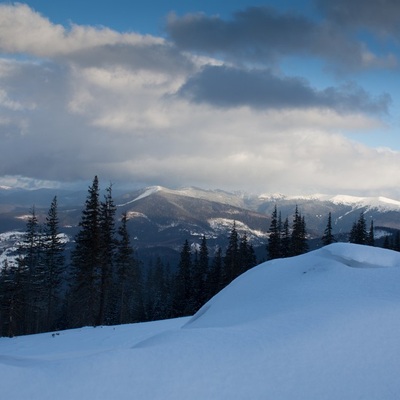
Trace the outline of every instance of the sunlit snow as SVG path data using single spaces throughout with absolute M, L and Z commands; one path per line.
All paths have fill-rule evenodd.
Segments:
M 382 249 L 341 243 L 337 243 L 301 256 L 264 263 L 243 274 L 212 299 L 193 317 L 147 323 L 110 327 L 85 328 L 23 337 L 0 339 L 0 382 L 2 398 L 15 400 L 36 399 L 44 400 L 87 399 L 226 399 L 314 400 L 397 399 L 400 391 L 400 253 Z

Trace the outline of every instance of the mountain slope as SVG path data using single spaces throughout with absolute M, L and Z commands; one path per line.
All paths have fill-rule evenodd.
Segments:
M 335 244 L 302 256 L 264 263 L 242 275 L 211 300 L 193 318 L 111 327 L 85 328 L 68 331 L 0 340 L 0 379 L 3 397 L 15 399 L 112 399 L 260 399 L 355 400 L 396 399 L 399 393 L 400 347 L 398 336 L 400 325 L 400 254 L 392 251 L 348 244 Z
M 328 213 L 332 215 L 333 234 L 341 241 L 345 241 L 353 224 L 359 217 L 361 212 L 364 212 L 368 227 L 371 220 L 380 228 L 376 236 L 381 238 L 379 245 L 383 245 L 384 235 L 394 235 L 396 229 L 400 231 L 400 202 L 382 197 L 360 197 L 336 195 L 288 196 L 278 194 L 257 196 L 239 192 L 231 193 L 219 190 L 205 190 L 197 188 L 185 188 L 176 190 L 155 186 L 129 192 L 114 191 L 118 217 L 125 211 L 129 217 L 128 228 L 134 246 L 144 261 L 157 255 L 174 265 L 185 239 L 194 244 L 199 243 L 202 235 L 206 236 L 210 248 L 225 247 L 234 222 L 240 235 L 246 234 L 251 244 L 255 247 L 259 259 L 265 258 L 265 248 L 273 210 L 276 205 L 284 220 L 287 216 L 291 224 L 296 204 L 305 218 L 307 231 L 310 239 L 310 249 L 320 245 L 320 240 L 327 223 Z M 65 191 L 53 192 L 47 189 L 34 191 L 12 190 L 0 190 L 0 233 L 4 233 L 9 237 L 17 231 L 25 230 L 26 217 L 33 203 L 40 221 L 45 219 L 50 202 L 55 194 L 59 194 L 59 212 L 61 230 L 72 239 L 77 231 L 86 193 L 84 191 L 72 192 Z M 0 251 L 6 248 L 8 243 L 3 242 Z

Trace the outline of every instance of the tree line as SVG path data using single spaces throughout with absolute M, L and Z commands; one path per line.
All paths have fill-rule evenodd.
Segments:
M 183 244 L 177 269 L 167 265 L 158 257 L 146 266 L 139 260 L 131 242 L 127 227 L 128 215 L 123 213 L 120 221 L 116 221 L 116 208 L 112 195 L 112 185 L 106 188 L 104 198 L 100 199 L 99 181 L 97 175 L 89 188 L 70 259 L 65 259 L 65 243 L 59 228 L 57 196 L 53 199 L 45 223 L 39 224 L 34 206 L 27 220 L 26 231 L 18 246 L 16 264 L 12 266 L 5 262 L 0 275 L 0 336 L 13 336 L 86 326 L 96 326 L 148 321 L 194 314 L 208 300 L 239 275 L 257 264 L 255 253 L 245 234 L 240 237 L 234 223 L 228 239 L 228 245 L 224 253 L 219 246 L 211 256 L 205 235 L 196 249 L 192 249 L 187 240 Z
M 291 227 L 287 216 L 283 222 L 281 214 L 276 205 L 275 206 L 271 216 L 271 221 L 268 233 L 269 235 L 267 245 L 268 258 L 269 260 L 294 256 L 305 253 L 309 250 L 305 219 L 296 204 Z M 353 224 L 347 240 L 351 243 L 374 246 L 375 245 L 373 220 L 371 220 L 369 230 L 367 228 L 364 212 L 361 212 L 359 217 Z M 321 239 L 321 245 L 325 246 L 330 244 L 336 242 L 332 226 L 332 217 L 329 211 L 326 227 Z M 397 235 L 393 243 L 390 243 L 388 237 L 386 237 L 384 247 L 389 248 L 396 249 L 396 243 L 398 243 L 398 248 L 400 251 L 400 235 Z
M 104 196 L 101 200 L 97 175 L 89 188 L 70 259 L 65 258 L 65 242 L 59 226 L 57 196 L 53 199 L 44 222 L 39 223 L 34 206 L 30 211 L 23 237 L 17 247 L 16 265 L 9 265 L 6 260 L 0 272 L 0 336 L 13 336 L 87 326 L 109 325 L 148 321 L 192 315 L 206 302 L 238 276 L 258 264 L 254 249 L 245 233 L 239 236 L 236 223 L 232 226 L 226 248 L 217 247 L 210 250 L 205 235 L 194 248 L 187 240 L 182 244 L 178 265 L 172 266 L 164 263 L 160 257 L 156 257 L 146 266 L 140 261 L 132 245 L 127 227 L 128 217 L 126 213 L 117 221 L 111 185 L 106 188 Z M 276 205 L 272 213 L 267 244 L 267 259 L 272 259 L 296 256 L 309 251 L 307 228 L 305 219 L 296 205 L 291 222 L 287 216 L 284 220 Z M 374 226 L 372 220 L 368 231 L 363 211 L 353 225 L 348 238 L 351 243 L 374 245 Z M 327 245 L 336 241 L 332 229 L 332 218 L 330 212 L 320 244 Z M 391 241 L 385 241 L 384 247 L 400 250 L 400 234 Z
M 268 256 L 269 260 L 280 258 L 284 258 L 299 255 L 307 252 L 309 248 L 307 238 L 306 223 L 304 218 L 296 205 L 291 227 L 287 216 L 283 222 L 282 220 L 281 211 L 278 212 L 276 204 L 271 216 L 271 221 L 267 246 Z

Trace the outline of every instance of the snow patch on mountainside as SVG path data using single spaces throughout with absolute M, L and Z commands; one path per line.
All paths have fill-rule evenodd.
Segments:
M 258 197 L 260 200 L 269 201 L 297 200 L 320 201 L 330 202 L 336 205 L 343 205 L 352 207 L 353 209 L 364 208 L 368 210 L 377 210 L 382 212 L 393 211 L 400 211 L 400 201 L 381 196 L 373 197 L 363 197 L 347 195 L 328 195 L 324 194 L 302 195 L 291 195 L 291 196 L 279 194 L 264 194 Z
M 231 230 L 235 223 L 236 228 L 238 232 L 246 232 L 248 237 L 255 236 L 261 238 L 265 238 L 269 235 L 261 230 L 252 229 L 246 224 L 242 222 L 233 219 L 221 218 L 215 218 L 207 220 L 211 228 L 216 231 L 224 231 Z
M 127 213 L 127 219 L 130 220 L 136 218 L 144 218 L 148 220 L 149 219 L 145 214 L 138 212 L 134 211 L 130 211 L 128 212 Z

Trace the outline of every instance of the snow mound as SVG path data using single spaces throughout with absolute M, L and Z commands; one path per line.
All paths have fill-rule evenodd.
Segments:
M 390 400 L 399 398 L 400 382 L 398 375 L 400 368 L 400 253 L 376 248 L 346 244 L 334 244 L 301 256 L 267 262 L 256 267 L 239 277 L 212 299 L 194 317 L 112 327 L 87 328 L 14 338 L 0 338 L 0 382 L 3 398 L 17 400 L 127 399 L 178 400 L 228 399 L 243 400 L 252 399 L 281 400 L 305 399 L 310 400 Z
M 313 252 L 297 257 L 275 260 L 261 264 L 239 277 L 201 308 L 185 326 L 185 328 L 216 327 L 238 325 L 251 321 L 265 319 L 270 320 L 283 311 L 291 313 L 306 309 L 315 311 L 316 315 L 310 315 L 311 319 L 325 318 L 323 314 L 329 312 L 334 313 L 336 305 L 349 303 L 349 308 L 362 303 L 366 297 L 376 295 L 381 298 L 390 295 L 400 300 L 400 267 L 400 253 L 384 249 L 345 243 L 336 243 Z

